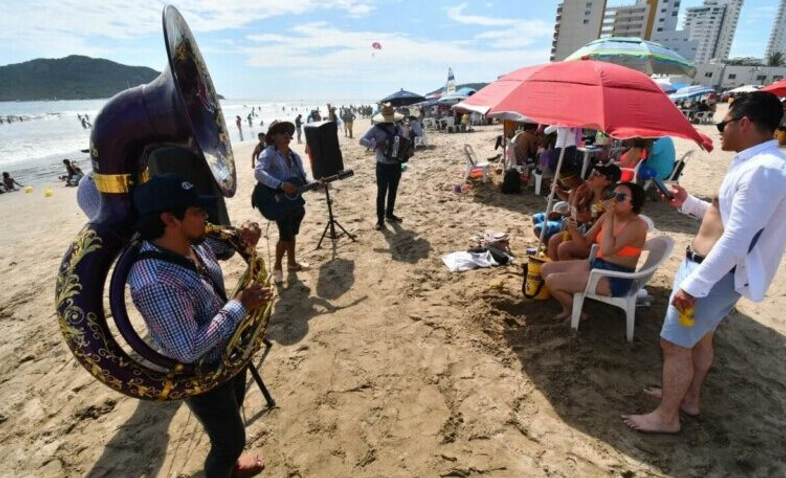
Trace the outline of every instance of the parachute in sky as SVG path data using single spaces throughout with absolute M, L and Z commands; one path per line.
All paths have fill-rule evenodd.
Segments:
M 371 45 L 374 50 L 381 50 L 382 48 L 382 46 L 380 42 L 376 41 L 371 44 Z M 372 51 L 372 57 L 376 56 L 375 55 L 374 51 L 373 53 Z

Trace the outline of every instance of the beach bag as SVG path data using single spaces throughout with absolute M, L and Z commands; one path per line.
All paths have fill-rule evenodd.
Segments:
M 524 276 L 524 280 L 522 286 L 523 295 L 528 299 L 541 301 L 550 299 L 550 292 L 546 286 L 541 274 L 541 268 L 544 263 L 549 261 L 548 257 L 544 257 L 537 254 L 530 254 L 528 257 L 528 262 L 524 264 L 523 268 Z
M 513 194 L 521 192 L 521 176 L 517 169 L 508 169 L 505 173 L 503 177 L 503 181 L 500 188 L 503 194 Z

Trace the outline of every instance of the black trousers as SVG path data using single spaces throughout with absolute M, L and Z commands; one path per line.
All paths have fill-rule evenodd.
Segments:
M 383 223 L 385 215 L 390 216 L 394 215 L 394 210 L 398 186 L 402 172 L 400 164 L 385 164 L 376 162 L 376 177 L 378 190 L 376 203 L 378 222 Z M 387 210 L 385 207 L 387 201 Z
M 211 448 L 205 461 L 204 469 L 206 478 L 227 478 L 231 477 L 233 469 L 245 446 L 245 429 L 239 409 L 244 401 L 246 377 L 246 368 L 230 380 L 206 393 L 185 399 L 186 404 L 202 424 L 211 441 Z

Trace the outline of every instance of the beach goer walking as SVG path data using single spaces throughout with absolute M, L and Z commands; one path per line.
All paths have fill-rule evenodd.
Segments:
M 302 143 L 301 139 L 302 131 L 303 120 L 302 119 L 302 114 L 298 114 L 296 118 L 295 119 L 295 125 L 297 137 L 297 143 L 300 144 Z
M 258 135 L 258 143 L 255 147 L 254 151 L 252 153 L 252 169 L 256 168 L 256 162 L 260 154 L 266 145 L 265 138 L 265 133 L 260 132 Z
M 271 299 L 271 291 L 256 284 L 227 299 L 223 275 L 216 258 L 231 250 L 230 246 L 218 240 L 205 238 L 206 209 L 215 204 L 215 199 L 197 195 L 195 187 L 180 175 L 163 174 L 136 188 L 133 199 L 140 218 L 137 227 L 142 238 L 141 253 L 157 253 L 163 256 L 143 258 L 134 263 L 128 277 L 133 302 L 145 321 L 152 340 L 163 354 L 185 364 L 197 363 L 216 364 L 238 324 L 247 312 L 265 305 Z M 205 477 L 251 476 L 261 471 L 264 465 L 259 457 L 251 454 L 241 455 L 245 445 L 244 423 L 239 410 L 244 401 L 246 374 L 245 369 L 234 377 L 208 392 L 185 399 L 186 404 L 202 425 L 210 440 L 211 447 L 204 464 Z M 255 223 L 245 223 L 238 229 L 245 243 L 254 247 L 262 233 Z M 193 269 L 184 267 L 178 263 L 194 264 Z
M 403 220 L 394 214 L 397 191 L 402 172 L 401 165 L 397 160 L 388 157 L 388 152 L 390 148 L 390 143 L 398 130 L 396 123 L 403 119 L 403 115 L 397 113 L 392 105 L 388 103 L 383 105 L 379 113 L 373 117 L 374 124 L 359 141 L 362 146 L 375 150 L 377 193 L 376 202 L 377 222 L 375 226 L 375 230 L 381 230 L 385 228 L 385 219 L 392 222 L 400 222 Z
M 238 114 L 236 117 L 236 125 L 238 129 L 240 137 L 240 138 L 241 143 L 244 139 L 243 140 L 242 122 L 241 118 Z
M 304 168 L 302 158 L 289 147 L 296 126 L 290 122 L 277 120 L 272 122 L 266 136 L 267 147 L 260 153 L 255 170 L 255 177 L 258 182 L 269 188 L 282 191 L 290 195 L 297 191 L 297 185 L 286 181 L 293 178 L 300 178 L 304 184 L 311 182 Z M 274 271 L 274 281 L 278 284 L 283 283 L 283 257 L 287 254 L 289 272 L 306 271 L 309 265 L 296 261 L 296 238 L 299 232 L 301 223 L 305 215 L 305 209 L 302 205 L 291 210 L 286 217 L 276 222 L 278 227 L 279 239 L 276 245 Z
M 356 114 L 348 107 L 345 111 L 345 116 L 343 119 L 344 122 L 345 136 L 347 135 L 351 140 L 353 137 L 353 123 L 356 118 Z
M 709 202 L 688 194 L 680 185 L 670 187 L 674 198 L 670 204 L 701 220 L 701 224 L 676 275 L 669 305 L 661 332 L 660 344 L 664 354 L 662 388 L 647 388 L 645 393 L 660 400 L 659 406 L 651 413 L 640 415 L 623 415 L 624 422 L 633 429 L 641 432 L 676 433 L 681 429 L 680 411 L 693 416 L 700 414 L 701 387 L 713 361 L 713 335 L 719 324 L 742 296 L 755 301 L 761 301 L 773 279 L 786 246 L 786 185 L 786 156 L 778 148 L 772 136 L 783 114 L 778 97 L 766 92 L 752 92 L 737 98 L 717 127 L 721 134 L 722 150 L 737 152 L 729 166 L 717 196 Z

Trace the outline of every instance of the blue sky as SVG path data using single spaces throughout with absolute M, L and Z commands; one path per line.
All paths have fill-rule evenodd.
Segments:
M 252 98 L 276 100 L 318 99 L 375 99 L 402 88 L 423 93 L 444 85 L 448 67 L 452 67 L 459 83 L 491 80 L 516 68 L 548 61 L 557 0 L 495 0 L 471 2 L 436 0 L 185 0 L 175 3 L 193 30 L 219 92 L 230 98 Z M 0 11 L 0 65 L 22 62 L 35 58 L 59 58 L 73 53 L 105 58 L 125 64 L 149 66 L 161 71 L 166 62 L 160 18 L 164 2 L 139 0 L 1 0 Z M 777 5 L 775 0 L 745 0 L 731 56 L 763 56 Z M 683 0 L 682 8 L 703 3 L 699 0 Z M 634 0 L 610 0 L 610 5 L 632 4 Z M 382 43 L 380 52 L 371 48 L 374 41 Z

